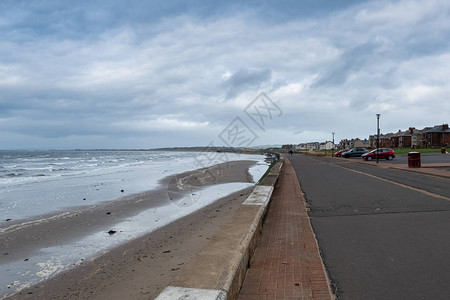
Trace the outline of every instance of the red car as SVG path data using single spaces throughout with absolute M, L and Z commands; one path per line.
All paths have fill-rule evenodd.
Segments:
M 392 160 L 394 157 L 395 159 L 395 154 L 393 150 L 389 148 L 381 148 L 379 149 L 378 150 L 378 155 L 379 159 L 381 159 Z M 377 158 L 377 149 L 376 149 L 374 150 L 373 150 L 368 153 L 362 155 L 361 158 L 365 160 L 370 161 Z
M 341 157 L 343 152 L 345 152 L 350 151 L 348 149 L 345 149 L 341 150 L 335 153 L 334 154 L 335 157 Z

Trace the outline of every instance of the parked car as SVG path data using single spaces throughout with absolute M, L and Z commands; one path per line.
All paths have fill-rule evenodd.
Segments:
M 368 151 L 366 148 L 354 148 L 350 150 L 342 153 L 341 156 L 346 158 L 353 157 L 360 157 L 364 154 L 369 152 Z
M 349 149 L 344 149 L 342 150 L 337 151 L 339 152 L 334 153 L 334 156 L 337 157 L 341 157 L 342 153 L 345 152 L 349 151 Z
M 381 159 L 392 160 L 394 157 L 395 159 L 395 154 L 393 150 L 389 148 L 379 148 L 378 151 L 378 158 Z M 368 153 L 362 155 L 361 158 L 366 160 L 370 161 L 377 158 L 377 149 L 376 149 L 374 150 L 373 150 Z

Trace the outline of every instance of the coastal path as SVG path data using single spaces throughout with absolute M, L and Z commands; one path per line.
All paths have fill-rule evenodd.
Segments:
M 333 297 L 330 292 L 329 285 L 309 219 L 298 180 L 291 163 L 285 159 L 264 223 L 261 234 L 240 292 L 239 300 L 268 299 L 332 299 Z

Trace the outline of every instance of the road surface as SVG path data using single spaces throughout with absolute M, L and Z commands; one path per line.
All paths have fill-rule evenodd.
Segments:
M 334 291 L 339 299 L 449 299 L 450 291 L 450 179 L 436 177 L 398 170 L 378 168 L 372 164 L 361 164 L 351 160 L 337 158 L 305 156 L 300 154 L 287 157 L 293 165 L 310 209 L 309 214 Z

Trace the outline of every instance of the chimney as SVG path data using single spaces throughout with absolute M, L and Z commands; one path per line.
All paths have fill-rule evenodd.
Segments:
M 442 128 L 443 131 L 448 130 L 449 126 L 448 128 L 448 124 L 444 124 L 443 123 Z
M 410 134 L 413 134 L 415 127 L 409 127 Z

